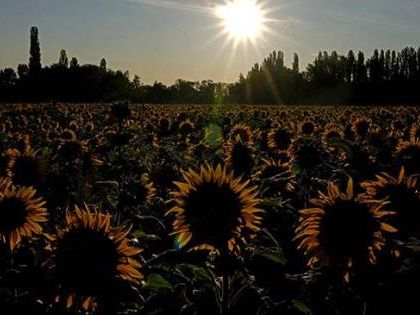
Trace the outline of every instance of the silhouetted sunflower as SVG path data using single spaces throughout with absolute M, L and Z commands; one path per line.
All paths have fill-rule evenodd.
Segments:
M 340 127 L 335 124 L 331 123 L 326 125 L 322 134 L 322 140 L 325 145 L 331 145 L 334 141 L 338 141 L 344 139 L 344 133 Z
M 397 213 L 394 218 L 395 224 L 399 231 L 399 235 L 404 237 L 404 238 L 415 235 L 420 235 L 420 183 L 417 176 L 406 176 L 405 173 L 404 168 L 402 167 L 397 178 L 394 177 L 387 173 L 382 173 L 376 176 L 376 180 L 368 181 L 361 184 L 366 191 L 368 196 L 372 199 L 379 200 L 385 200 L 389 202 L 388 208 Z
M 119 196 L 119 200 L 120 204 L 132 207 L 138 205 L 144 205 L 150 202 L 156 196 L 156 191 L 154 187 L 152 181 L 151 183 L 146 173 L 139 179 L 128 179 L 123 185 Z
M 296 239 L 301 240 L 298 249 L 304 250 L 309 259 L 307 265 L 311 267 L 322 266 L 344 277 L 347 283 L 350 279 L 350 271 L 368 263 L 375 264 L 377 253 L 381 251 L 386 241 L 384 232 L 398 232 L 395 228 L 384 222 L 385 218 L 393 213 L 381 209 L 387 202 L 367 199 L 362 195 L 354 196 L 352 179 L 349 179 L 346 192 L 342 193 L 334 183 L 329 183 L 326 195 L 320 192 L 319 199 L 310 200 L 314 207 L 300 211 L 301 215 L 299 225 L 296 230 Z
M 61 158 L 68 162 L 73 162 L 80 159 L 82 156 L 86 151 L 86 145 L 84 141 L 72 140 L 61 141 L 61 143 L 58 149 L 58 153 Z
M 179 124 L 179 128 L 178 128 L 181 135 L 186 136 L 192 133 L 195 127 L 191 120 L 187 119 L 184 121 L 183 121 Z
M 43 267 L 53 271 L 59 291 L 55 299 L 57 303 L 62 303 L 68 308 L 77 306 L 91 311 L 95 308 L 97 301 L 111 295 L 117 281 L 123 280 L 134 285 L 138 285 L 143 276 L 139 271 L 140 263 L 132 257 L 139 254 L 141 250 L 131 246 L 127 236 L 131 228 L 123 227 L 111 228 L 111 215 L 98 212 L 91 212 L 86 204 L 81 210 L 77 205 L 74 212 L 66 214 L 66 226 L 48 237 L 50 243 L 47 248 L 50 252 L 50 257 L 43 263 Z
M 357 117 L 352 123 L 352 130 L 355 135 L 361 138 L 365 138 L 368 134 L 370 130 L 372 121 L 368 118 L 361 117 Z
M 198 173 L 192 170 L 183 173 L 184 182 L 174 182 L 178 190 L 172 193 L 173 199 L 169 200 L 175 205 L 166 213 L 175 215 L 172 234 L 176 236 L 179 248 L 189 244 L 191 249 L 203 249 L 221 251 L 240 252 L 239 240 L 244 242 L 245 231 L 252 233 L 260 229 L 262 210 L 258 208 L 257 187 L 250 187 L 247 182 L 233 176 L 233 172 L 229 172 L 219 165 L 215 168 L 207 165 L 202 167 Z
M 287 150 L 290 146 L 292 142 L 292 134 L 288 131 L 287 130 L 282 128 L 277 128 L 279 129 L 272 129 L 268 135 L 268 147 L 272 149 L 273 150 L 279 151 L 283 151 Z
M 60 140 L 61 139 L 64 141 L 73 141 L 77 139 L 77 137 L 76 132 L 71 129 L 64 129 L 60 136 Z
M 294 191 L 296 182 L 292 177 L 291 167 L 289 163 L 284 163 L 280 160 L 268 159 L 270 160 L 264 160 L 260 170 L 254 176 L 258 181 L 269 180 L 270 182 L 264 193 L 271 195 L 281 194 L 285 194 Z
M 405 169 L 408 174 L 420 173 L 420 139 L 417 139 L 413 141 L 401 141 L 397 146 L 395 154 L 399 162 Z
M 31 187 L 22 187 L 18 188 L 13 185 L 9 179 L 0 179 L 0 238 L 3 243 L 9 244 L 12 251 L 17 245 L 19 245 L 23 237 L 30 237 L 34 234 L 42 234 L 42 228 L 40 224 L 47 221 L 47 210 L 45 207 L 45 202 L 42 197 L 35 198 L 36 190 Z
M 235 140 L 238 135 L 242 141 L 250 146 L 252 146 L 253 145 L 252 132 L 249 126 L 248 126 L 244 124 L 237 124 L 233 126 L 230 133 L 230 138 Z
M 315 124 L 309 119 L 305 119 L 300 125 L 300 132 L 304 135 L 309 136 L 313 134 L 314 134 L 315 130 Z
M 245 141 L 244 142 L 238 134 L 234 139 L 229 139 L 225 145 L 225 162 L 234 172 L 235 176 L 250 175 L 255 163 L 252 151 Z
M 289 150 L 289 154 L 292 158 L 292 162 L 293 168 L 305 173 L 310 174 L 315 174 L 319 171 L 324 162 L 327 158 L 326 153 L 320 145 L 320 143 L 311 139 L 300 138 L 295 141 Z
M 413 142 L 414 142 L 418 139 L 420 139 L 420 126 L 416 124 L 410 128 L 410 134 L 409 132 L 410 137 L 410 141 Z
M 39 150 L 34 150 L 28 143 L 23 150 L 14 149 L 10 149 L 6 151 L 6 156 L 9 158 L 7 168 L 7 175 L 12 179 L 15 184 L 27 186 L 36 185 L 42 182 L 47 170 L 47 160 L 39 154 Z
M 131 111 L 127 102 L 118 102 L 120 103 L 116 103 L 111 106 L 111 112 L 110 110 L 111 117 L 117 120 L 122 121 L 128 119 L 131 115 Z

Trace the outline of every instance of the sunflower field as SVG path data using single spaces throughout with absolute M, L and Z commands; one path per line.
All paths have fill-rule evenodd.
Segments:
M 0 113 L 0 314 L 148 314 L 223 315 L 308 314 L 319 315 L 416 314 L 420 312 L 417 303 L 420 277 L 420 107 L 305 107 L 233 105 L 141 105 L 118 102 L 111 104 L 2 104 Z

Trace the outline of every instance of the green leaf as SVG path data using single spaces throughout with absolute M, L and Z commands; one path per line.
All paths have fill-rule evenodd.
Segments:
M 267 248 L 261 247 L 256 250 L 255 255 L 257 256 L 261 256 L 267 259 L 279 264 L 284 265 L 286 264 L 286 258 L 285 258 L 283 250 L 279 247 L 273 248 Z
M 173 286 L 165 279 L 160 275 L 158 274 L 150 274 L 147 278 L 147 280 L 145 288 L 154 291 L 162 293 L 168 292 L 172 292 L 173 290 Z
M 292 299 L 292 304 L 294 308 L 303 314 L 311 314 L 311 312 L 309 308 L 307 306 L 303 301 L 294 299 L 293 301 Z

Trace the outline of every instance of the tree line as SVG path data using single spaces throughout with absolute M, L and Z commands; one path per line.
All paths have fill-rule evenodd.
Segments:
M 295 52 L 291 67 L 285 65 L 284 52 L 274 51 L 259 64 L 255 64 L 246 75 L 241 74 L 235 83 L 222 83 L 206 80 L 199 82 L 188 81 L 179 79 L 173 85 L 167 86 L 160 82 L 150 85 L 142 84 L 138 75 L 131 79 L 128 71 L 115 71 L 108 69 L 106 60 L 102 59 L 98 65 L 80 65 L 76 57 L 69 59 L 65 50 L 61 50 L 57 63 L 43 67 L 41 63 L 41 51 L 37 27 L 32 27 L 30 34 L 30 55 L 28 64 L 20 64 L 17 69 L 7 68 L 0 70 L 0 101 L 15 102 L 59 101 L 70 102 L 90 102 L 111 101 L 124 99 L 144 103 L 198 103 L 207 104 L 217 102 L 245 104 L 420 104 L 420 48 L 407 47 L 400 51 L 390 50 L 375 50 L 372 56 L 366 58 L 363 52 L 349 51 L 347 55 L 341 55 L 336 52 L 320 52 L 313 62 L 308 65 L 305 70 L 300 71 L 299 58 Z

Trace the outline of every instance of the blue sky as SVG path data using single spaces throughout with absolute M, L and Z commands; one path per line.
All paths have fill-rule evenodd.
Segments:
M 15 67 L 20 63 L 27 63 L 29 46 L 29 30 L 31 25 L 38 25 L 40 32 L 43 65 L 57 62 L 60 49 L 66 49 L 69 57 L 76 56 L 80 63 L 97 63 L 104 56 L 111 68 L 129 70 L 131 74 L 138 74 L 144 83 L 151 83 L 156 80 L 171 84 L 178 78 L 196 80 L 235 81 L 241 71 L 245 73 L 272 50 L 281 50 L 285 52 L 286 63 L 290 64 L 293 52 L 297 52 L 301 60 L 301 68 L 305 68 L 307 63 L 313 60 L 319 50 L 336 50 L 345 54 L 349 49 L 364 50 L 369 56 L 374 48 L 395 49 L 420 45 L 420 0 L 260 0 L 264 7 L 271 9 L 268 17 L 272 20 L 268 25 L 274 32 L 267 36 L 265 42 L 258 41 L 257 49 L 240 45 L 236 51 L 230 45 L 224 45 L 225 37 L 212 40 L 220 31 L 216 26 L 219 22 L 212 14 L 211 7 L 221 4 L 222 0 L 30 0 L 0 0 L 0 69 L 9 66 Z

